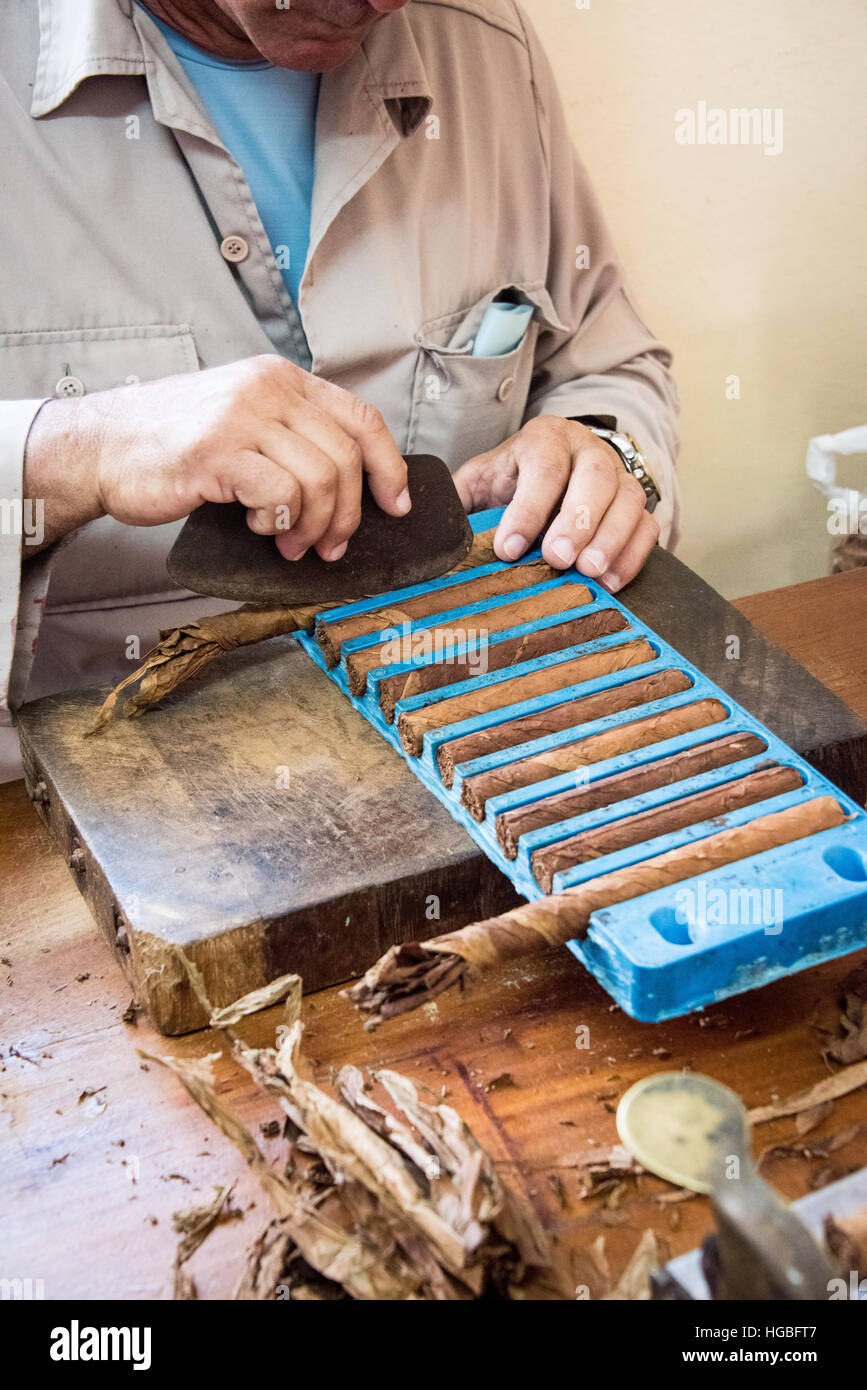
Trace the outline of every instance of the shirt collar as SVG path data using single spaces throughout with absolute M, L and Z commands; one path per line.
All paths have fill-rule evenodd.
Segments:
M 151 21 L 139 11 L 133 17 L 133 0 L 39 0 L 39 53 L 30 114 L 37 119 L 58 109 L 85 79 L 99 75 L 146 76 L 158 119 L 187 126 L 187 120 L 179 120 L 175 100 L 185 89 L 173 90 L 177 84 L 151 81 L 164 41 Z M 405 10 L 387 16 L 377 24 L 359 52 L 345 66 L 323 76 L 323 96 L 331 85 L 341 88 L 360 83 L 370 95 L 380 99 L 400 138 L 410 136 L 425 118 L 432 104 L 430 84 Z M 169 111 L 162 113 L 155 108 L 161 97 L 168 100 Z

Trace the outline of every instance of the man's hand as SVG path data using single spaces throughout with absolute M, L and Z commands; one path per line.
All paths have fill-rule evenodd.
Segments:
M 257 534 L 275 534 L 281 554 L 297 561 L 311 545 L 325 561 L 339 559 L 359 522 L 363 474 L 380 508 L 392 515 L 404 515 L 410 507 L 405 464 L 379 411 L 347 392 L 277 356 L 265 355 L 201 372 L 121 387 L 73 400 L 46 402 L 31 428 L 25 459 L 26 496 L 45 499 L 47 542 L 105 513 L 129 525 L 149 526 L 179 520 L 204 502 L 241 502 L 248 510 L 248 524 Z
M 497 529 L 494 545 L 496 554 L 503 560 L 517 560 L 545 529 L 541 552 L 551 565 L 564 570 L 573 564 L 581 573 L 600 580 L 613 593 L 637 575 L 658 538 L 659 526 L 645 509 L 645 495 L 640 484 L 627 472 L 618 454 L 604 441 L 579 422 L 543 415 L 531 421 L 497 448 L 469 460 L 453 477 L 467 511 L 509 504 Z

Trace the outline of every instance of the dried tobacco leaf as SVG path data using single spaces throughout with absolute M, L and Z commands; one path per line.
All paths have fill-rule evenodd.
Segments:
M 119 696 L 124 689 L 138 682 L 138 692 L 124 703 L 123 713 L 126 718 L 138 717 L 220 656 L 239 647 L 304 628 L 311 629 L 317 613 L 322 611 L 323 605 L 268 609 L 247 605 L 239 608 L 191 622 L 179 628 L 162 630 L 159 644 L 148 653 L 140 666 L 120 683 L 104 701 L 87 736 L 98 734 L 112 718 Z
M 841 982 L 842 998 L 842 1008 L 840 1016 L 841 1035 L 829 1043 L 825 1051 L 832 1059 L 847 1065 L 867 1058 L 867 961 L 858 967 Z
M 846 1067 L 816 1084 L 787 1098 L 749 1111 L 746 1118 L 748 1124 L 752 1126 L 814 1109 L 819 1104 L 837 1099 L 867 1084 L 867 1060 Z
M 194 1099 L 238 1149 L 271 1201 L 278 1215 L 291 1223 L 293 1238 L 304 1258 L 325 1277 L 343 1285 L 353 1297 L 362 1299 L 401 1298 L 412 1296 L 413 1280 L 401 1261 L 394 1258 L 393 1244 L 387 1251 L 376 1245 L 367 1231 L 363 1237 L 351 1229 L 344 1229 L 325 1216 L 282 1174 L 270 1167 L 249 1132 L 216 1095 L 212 1067 L 219 1054 L 196 1060 L 185 1060 L 138 1051 L 139 1055 L 174 1072 Z
M 833 1101 L 829 1099 L 820 1102 L 814 1106 L 797 1114 L 795 1122 L 796 1131 L 800 1136 L 804 1136 L 822 1124 L 830 1115 L 833 1111 Z
M 243 1214 L 240 1210 L 227 1207 L 234 1184 L 217 1187 L 215 1198 L 208 1206 L 187 1208 L 173 1214 L 174 1229 L 182 1238 L 177 1247 L 174 1265 L 174 1299 L 179 1300 L 197 1299 L 197 1290 L 193 1280 L 182 1268 L 198 1249 L 216 1225 L 229 1220 L 243 1219 Z
M 208 1022 L 212 1028 L 223 1028 L 236 1024 L 243 1018 L 266 1009 L 286 1000 L 285 1018 L 294 1022 L 300 1011 L 302 983 L 301 977 L 296 974 L 286 974 L 242 997 L 226 1007 L 212 1011 Z
M 646 1171 L 624 1145 L 614 1145 L 610 1149 L 594 1151 L 585 1155 L 576 1155 L 572 1164 L 579 1169 L 582 1185 L 580 1196 L 586 1199 L 612 1190 L 627 1179 L 635 1180 Z
M 492 1163 L 453 1109 L 421 1103 L 412 1084 L 397 1073 L 383 1072 L 379 1077 L 399 1112 L 393 1115 L 365 1096 L 363 1079 L 357 1069 L 343 1069 L 338 1100 L 316 1087 L 301 1053 L 301 1025 L 298 1019 L 278 1029 L 280 1048 L 252 1049 L 234 1038 L 234 1055 L 266 1093 L 276 1096 L 288 1119 L 289 1161 L 283 1174 L 269 1166 L 251 1135 L 216 1095 L 211 1067 L 216 1056 L 189 1062 L 169 1057 L 151 1057 L 177 1074 L 195 1100 L 237 1146 L 273 1204 L 278 1218 L 254 1245 L 236 1296 L 255 1297 L 257 1289 L 286 1289 L 270 1296 L 313 1299 L 346 1295 L 356 1299 L 467 1299 L 484 1295 L 519 1296 L 518 1285 L 529 1268 L 545 1271 L 549 1258 L 547 1243 L 539 1228 L 499 1180 Z M 183 953 L 178 953 L 202 1007 L 232 1038 L 231 1023 L 287 994 L 289 1018 L 296 1014 L 301 983 L 288 976 L 218 1012 L 212 1009 L 200 971 Z M 192 1296 L 191 1290 L 178 1279 L 179 1296 Z
M 233 1296 L 235 1300 L 249 1301 L 286 1300 L 321 1301 L 348 1300 L 349 1296 L 341 1286 L 324 1278 L 303 1259 L 285 1222 L 277 1220 L 268 1223 L 248 1251 L 246 1265 Z

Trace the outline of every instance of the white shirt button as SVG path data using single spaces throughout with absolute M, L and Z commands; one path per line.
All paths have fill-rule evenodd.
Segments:
M 501 381 L 497 390 L 497 399 L 501 402 L 507 401 L 512 393 L 514 386 L 514 377 L 508 376 Z
M 75 397 L 82 396 L 87 392 L 83 382 L 77 377 L 70 375 L 65 375 L 58 380 L 55 387 L 55 396 L 59 398 L 64 397 Z
M 249 247 L 247 242 L 243 237 L 236 235 L 230 235 L 223 239 L 220 249 L 223 256 L 229 262 L 236 263 L 244 261 L 249 253 Z

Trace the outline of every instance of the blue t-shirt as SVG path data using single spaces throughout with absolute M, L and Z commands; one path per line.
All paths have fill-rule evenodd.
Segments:
M 297 307 L 298 289 L 307 256 L 314 175 L 315 126 L 320 74 L 284 69 L 264 60 L 249 62 L 227 62 L 208 53 L 147 12 L 161 30 L 208 111 L 223 144 L 243 170 L 286 285 Z

